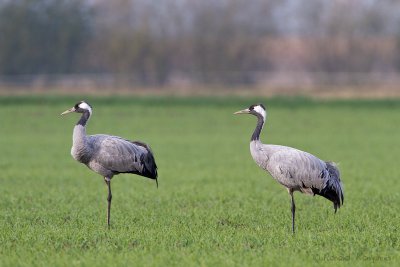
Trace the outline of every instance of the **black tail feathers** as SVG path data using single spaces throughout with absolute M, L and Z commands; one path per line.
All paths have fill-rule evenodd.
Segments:
M 314 193 L 322 196 L 333 202 L 335 213 L 340 206 L 343 205 L 344 201 L 343 187 L 340 178 L 340 173 L 338 168 L 337 168 L 335 163 L 331 162 L 326 162 L 328 173 L 329 171 L 329 177 L 326 183 L 324 188 L 321 190 L 315 190 Z

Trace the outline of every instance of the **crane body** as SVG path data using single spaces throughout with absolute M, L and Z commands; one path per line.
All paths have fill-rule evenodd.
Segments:
M 260 141 L 259 137 L 265 123 L 266 115 L 265 107 L 261 104 L 251 106 L 247 109 L 236 112 L 233 114 L 250 114 L 258 117 L 257 125 L 250 140 L 250 151 L 253 158 L 258 166 L 269 173 L 276 181 L 285 186 L 291 196 L 292 228 L 293 234 L 295 231 L 295 204 L 293 194 L 296 191 L 311 195 L 320 195 L 333 202 L 335 213 L 342 204 L 344 200 L 343 187 L 340 178 L 340 173 L 335 163 L 322 160 L 311 154 L 294 148 L 280 145 L 264 144 Z
M 131 173 L 146 177 L 155 180 L 158 187 L 157 172 L 157 168 L 152 151 L 148 145 L 139 141 L 130 141 L 120 137 L 116 136 L 102 134 L 90 135 L 86 135 L 86 125 L 92 114 L 92 109 L 90 105 L 84 101 L 80 101 L 75 106 L 60 115 L 64 115 L 73 112 L 82 113 L 81 117 L 75 126 L 73 132 L 73 144 L 71 150 L 72 157 L 79 162 L 84 164 L 93 171 L 103 176 L 104 180 L 108 187 L 108 196 L 107 223 L 110 227 L 110 213 L 112 197 L 111 186 L 111 180 L 113 176 L 122 173 Z

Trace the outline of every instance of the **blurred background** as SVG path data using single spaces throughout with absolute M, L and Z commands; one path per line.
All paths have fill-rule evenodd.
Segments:
M 209 94 L 218 93 L 276 95 L 294 95 L 298 94 L 345 97 L 383 97 L 400 96 L 400 1 L 392 0 L 251 0 L 112 0 L 0 0 L 0 94 L 11 94 L 20 92 L 87 93 L 146 93 Z

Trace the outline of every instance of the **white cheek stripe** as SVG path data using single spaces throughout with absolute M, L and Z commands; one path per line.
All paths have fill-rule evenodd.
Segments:
M 83 109 L 87 110 L 91 113 L 92 113 L 92 109 L 91 108 L 87 103 L 83 102 L 84 103 L 79 104 L 79 107 Z
M 266 118 L 266 114 L 265 110 L 260 106 L 258 105 L 254 107 L 254 110 L 258 113 L 262 115 L 264 119 Z

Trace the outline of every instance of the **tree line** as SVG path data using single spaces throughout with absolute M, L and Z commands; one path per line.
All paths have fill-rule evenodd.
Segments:
M 0 75 L 7 76 L 31 74 L 61 74 L 98 73 L 131 74 L 134 79 L 144 84 L 165 84 L 175 77 L 181 77 L 198 82 L 253 83 L 258 73 L 280 71 L 309 72 L 398 72 L 400 68 L 400 18 L 398 1 L 387 1 L 259 0 L 173 0 L 167 1 L 125 0 L 0 0 Z

